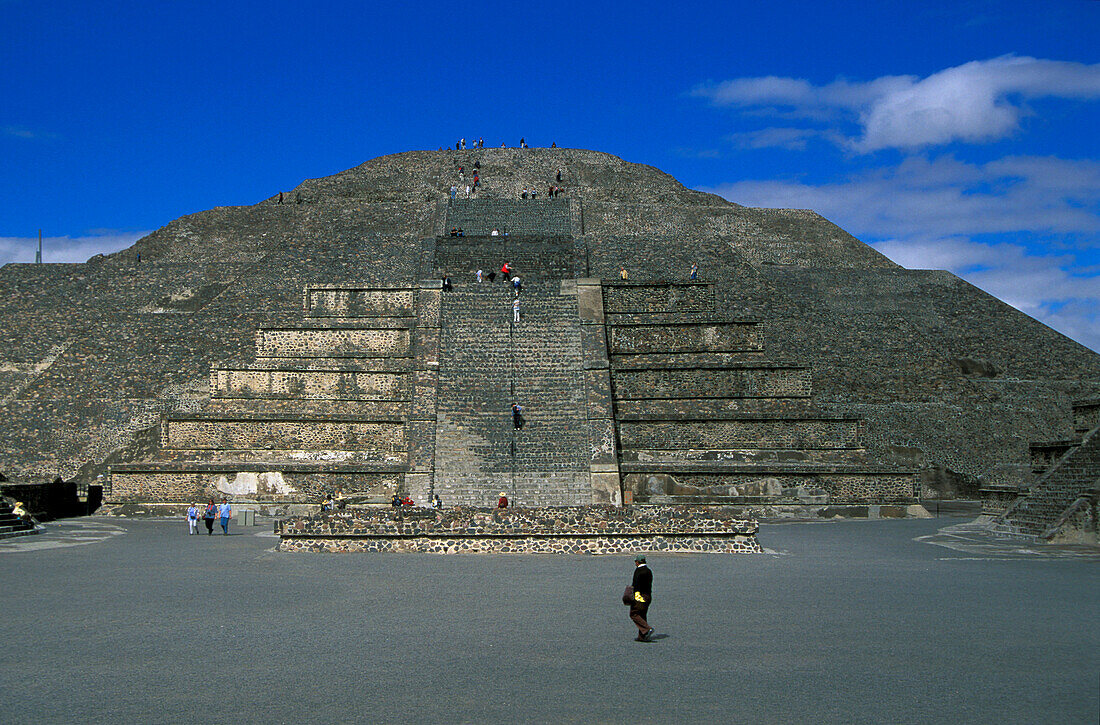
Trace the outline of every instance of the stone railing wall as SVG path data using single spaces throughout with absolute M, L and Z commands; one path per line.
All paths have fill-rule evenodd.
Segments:
M 382 509 L 336 512 L 276 522 L 275 531 L 281 538 L 280 551 L 418 551 L 440 553 L 501 552 L 526 553 L 621 553 L 643 551 L 688 551 L 738 553 L 760 552 L 756 522 L 725 508 L 679 506 L 618 508 L 611 506 L 588 506 L 517 509 L 481 509 L 461 507 L 443 510 L 419 509 Z

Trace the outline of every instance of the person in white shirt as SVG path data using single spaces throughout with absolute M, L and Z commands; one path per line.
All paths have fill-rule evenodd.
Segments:
M 476 272 L 476 281 L 480 284 L 483 280 L 483 270 L 479 268 Z
M 187 510 L 186 515 L 189 531 L 189 535 L 197 534 L 197 530 L 199 515 L 198 509 L 194 503 L 191 503 L 189 508 Z

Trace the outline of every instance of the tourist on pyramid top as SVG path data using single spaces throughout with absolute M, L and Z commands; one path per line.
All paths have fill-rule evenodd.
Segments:
M 463 137 L 460 141 L 460 146 L 462 150 L 466 150 L 466 141 Z
M 556 142 L 552 142 L 551 147 L 552 148 L 557 148 L 556 146 Z
M 502 141 L 501 145 L 499 146 L 502 148 L 506 148 L 506 146 L 505 142 Z
M 521 138 L 520 141 L 519 147 L 522 148 L 528 148 L 528 147 L 524 138 Z
M 484 142 L 483 138 L 479 138 L 478 143 L 478 148 L 483 148 L 484 146 Z
M 503 509 L 508 507 L 508 500 L 506 496 L 505 492 L 501 492 L 498 499 L 497 508 L 499 509 Z

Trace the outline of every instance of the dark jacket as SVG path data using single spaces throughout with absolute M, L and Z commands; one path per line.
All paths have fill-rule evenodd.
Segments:
M 634 571 L 632 585 L 636 593 L 640 593 L 648 604 L 651 598 L 652 582 L 653 576 L 649 568 L 644 564 L 636 567 Z

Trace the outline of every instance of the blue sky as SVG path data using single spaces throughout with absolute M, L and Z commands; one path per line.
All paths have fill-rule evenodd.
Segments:
M 663 169 L 687 184 L 751 206 L 811 207 L 909 268 L 946 268 L 1076 339 L 1100 351 L 1100 3 L 1095 0 L 835 3 L 516 3 L 188 2 L 62 3 L 0 0 L 0 262 L 33 260 L 36 230 L 44 229 L 48 261 L 75 261 L 118 248 L 181 215 L 220 205 L 250 204 L 310 177 L 329 175 L 384 153 L 449 145 L 460 136 L 529 143 L 598 149 Z

